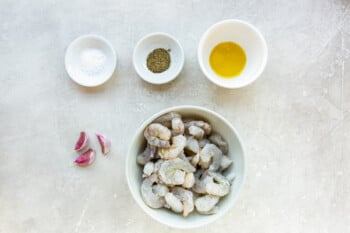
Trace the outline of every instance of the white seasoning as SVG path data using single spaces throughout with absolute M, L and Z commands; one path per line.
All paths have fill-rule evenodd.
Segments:
M 88 48 L 84 50 L 83 50 L 81 54 L 80 55 L 80 61 L 79 68 L 80 72 L 87 76 L 93 77 L 104 71 L 106 64 L 106 55 L 101 50 L 93 48 Z

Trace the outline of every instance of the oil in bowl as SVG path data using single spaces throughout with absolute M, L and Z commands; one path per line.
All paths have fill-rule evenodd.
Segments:
M 234 78 L 238 76 L 243 70 L 246 64 L 246 55 L 242 47 L 236 43 L 229 41 L 225 42 L 222 42 L 216 45 L 211 52 L 209 59 L 209 62 L 212 69 L 217 75 L 223 78 Z

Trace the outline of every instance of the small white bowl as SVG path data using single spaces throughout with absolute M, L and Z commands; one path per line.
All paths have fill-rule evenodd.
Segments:
M 110 42 L 100 36 L 94 35 L 85 35 L 79 37 L 72 42 L 67 49 L 65 57 L 65 67 L 68 73 L 72 80 L 81 85 L 88 87 L 92 87 L 100 85 L 106 82 L 112 75 L 116 67 L 117 57 L 114 49 Z
M 219 86 L 227 88 L 238 88 L 246 86 L 255 81 L 262 73 L 266 65 L 268 54 L 266 43 L 261 33 L 252 25 L 244 21 L 231 19 L 229 20 L 225 20 L 217 23 L 212 26 L 205 32 L 200 41 L 198 49 L 198 58 L 201 69 L 207 78 L 214 83 Z M 247 60 L 243 71 L 237 76 L 233 78 L 223 78 L 217 75 L 212 69 L 209 62 L 209 58 L 212 50 L 218 43 L 231 41 L 240 45 L 246 53 Z
M 137 131 L 131 143 L 126 159 L 126 176 L 128 185 L 132 195 L 136 202 L 143 210 L 147 214 L 157 221 L 161 223 L 174 228 L 187 229 L 196 228 L 211 223 L 220 218 L 233 206 L 237 199 L 245 177 L 245 165 L 244 150 L 242 142 L 238 133 L 232 125 L 227 120 L 217 113 L 205 108 L 196 106 L 177 106 L 160 111 L 145 121 Z M 145 204 L 141 196 L 140 191 L 142 180 L 142 168 L 137 164 L 136 159 L 137 155 L 143 151 L 146 144 L 143 134 L 146 127 L 154 120 L 158 117 L 170 111 L 174 111 L 179 113 L 184 117 L 188 117 L 205 120 L 211 124 L 213 131 L 221 134 L 224 139 L 228 142 L 229 148 L 228 156 L 234 160 L 234 165 L 229 168 L 225 173 L 226 174 L 235 173 L 236 177 L 234 181 L 229 194 L 220 200 L 217 213 L 212 215 L 201 215 L 194 212 L 185 218 L 180 215 L 164 209 L 152 209 Z
M 169 82 L 173 80 L 178 76 L 182 69 L 184 64 L 184 53 L 183 49 L 178 41 L 172 36 L 168 34 L 164 33 L 152 33 L 142 38 L 136 45 L 134 49 L 133 56 L 133 64 L 136 71 L 141 78 L 145 81 L 154 84 L 164 84 Z M 150 71 L 147 67 L 147 58 L 150 53 L 157 48 L 162 48 L 169 51 L 171 61 L 168 69 L 163 72 L 159 73 L 154 73 Z

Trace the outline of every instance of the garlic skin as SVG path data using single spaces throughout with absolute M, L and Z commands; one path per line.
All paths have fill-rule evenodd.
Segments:
M 100 144 L 102 153 L 105 155 L 109 153 L 110 151 L 111 145 L 111 143 L 110 139 L 108 139 L 105 135 L 99 134 L 97 133 L 96 135 Z
M 95 151 L 94 150 L 90 148 L 85 152 L 79 155 L 75 161 L 76 165 L 83 167 L 89 166 L 90 165 L 95 161 L 96 155 Z
M 85 131 L 81 131 L 83 132 L 80 132 L 80 135 L 78 140 L 75 145 L 74 150 L 76 151 L 80 151 L 84 149 L 89 143 L 89 139 L 87 133 Z

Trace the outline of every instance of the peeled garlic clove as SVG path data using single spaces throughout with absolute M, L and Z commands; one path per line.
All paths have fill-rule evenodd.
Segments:
M 105 136 L 101 134 L 96 134 L 96 135 L 101 146 L 102 153 L 105 155 L 109 153 L 111 145 L 111 141 Z
M 75 151 L 79 151 L 86 147 L 86 146 L 89 142 L 89 139 L 87 134 L 85 134 L 87 133 L 83 131 L 79 133 L 81 134 L 80 135 L 78 140 L 75 145 Z
M 78 156 L 78 157 L 75 161 L 75 163 L 79 166 L 83 166 L 81 167 L 87 166 L 91 164 L 95 161 L 95 152 L 94 150 L 90 148 L 85 152 Z

